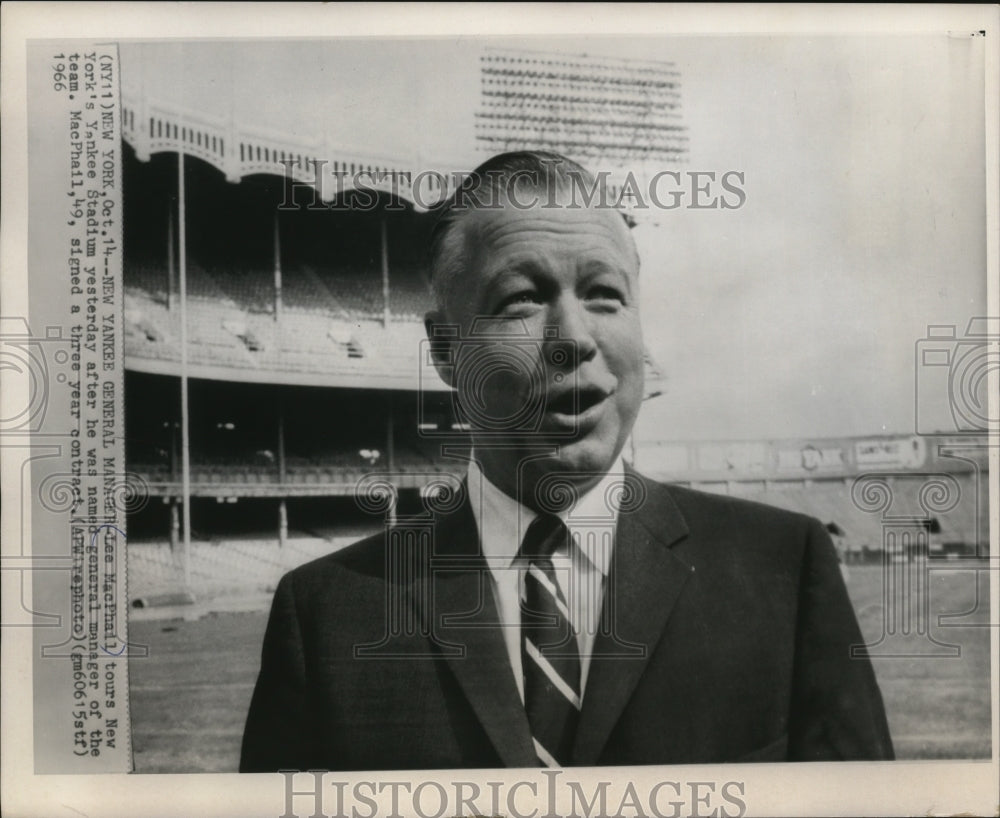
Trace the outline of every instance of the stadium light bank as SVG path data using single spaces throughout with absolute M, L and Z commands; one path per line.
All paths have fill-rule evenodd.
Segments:
M 479 180 L 470 172 L 424 170 L 416 172 L 372 168 L 348 169 L 321 159 L 311 159 L 306 162 L 284 159 L 284 195 L 278 210 L 327 210 L 346 211 L 405 210 L 404 200 L 410 201 L 418 210 L 430 211 L 455 194 L 457 207 L 484 209 L 511 207 L 524 210 L 539 207 L 543 209 L 605 207 L 620 210 L 732 210 L 742 208 L 747 201 L 745 172 L 735 170 L 719 171 L 663 170 L 647 173 L 600 171 L 585 176 L 569 169 L 563 173 L 568 182 L 558 187 L 539 185 L 536 171 L 520 171 L 502 181 L 499 171 L 487 171 L 487 180 Z

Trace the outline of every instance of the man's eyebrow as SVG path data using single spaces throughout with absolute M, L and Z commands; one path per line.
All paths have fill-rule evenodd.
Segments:
M 508 264 L 504 264 L 494 269 L 489 271 L 490 279 L 484 293 L 484 301 L 488 302 L 504 284 L 512 278 L 526 278 L 533 281 L 542 269 L 540 265 L 530 259 Z
M 491 276 L 491 283 L 497 280 L 517 275 L 531 277 L 543 273 L 546 265 L 538 259 L 532 258 L 521 258 L 523 259 L 507 260 L 493 268 L 488 268 L 486 272 Z
M 579 273 L 588 278 L 606 273 L 610 273 L 622 276 L 628 278 L 628 271 L 625 266 L 618 262 L 592 258 L 584 260 L 578 267 Z

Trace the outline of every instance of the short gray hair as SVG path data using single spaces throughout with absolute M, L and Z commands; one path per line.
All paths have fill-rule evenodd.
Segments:
M 542 201 L 554 201 L 555 194 L 588 189 L 593 191 L 599 181 L 579 163 L 555 152 L 536 150 L 522 150 L 495 155 L 477 167 L 438 208 L 431 235 L 427 271 L 430 286 L 438 306 L 443 306 L 443 294 L 439 289 L 442 279 L 450 279 L 464 267 L 465 259 L 458 227 L 462 217 L 476 210 L 501 207 L 514 191 L 536 191 L 542 193 Z M 626 224 L 630 224 L 628 218 L 622 214 Z

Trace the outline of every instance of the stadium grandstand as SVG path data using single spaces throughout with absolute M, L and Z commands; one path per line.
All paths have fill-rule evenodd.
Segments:
M 411 159 L 332 151 L 289 135 L 259 132 L 226 118 L 180 108 L 123 88 L 127 469 L 146 485 L 145 501 L 128 516 L 130 595 L 140 603 L 182 585 L 197 595 L 268 589 L 290 567 L 382 528 L 387 515 L 419 513 L 423 496 L 455 482 L 465 465 L 440 453 L 445 438 L 461 451 L 469 443 L 448 391 L 423 359 L 423 315 L 429 307 L 423 257 L 432 217 L 410 186 L 419 170 Z M 935 438 L 881 436 L 857 439 L 633 444 L 627 455 L 650 476 L 804 511 L 826 522 L 846 562 L 982 557 L 988 545 L 985 450 L 975 437 Z M 679 75 L 670 64 L 490 50 L 481 60 L 482 97 L 474 136 L 483 154 L 535 144 L 587 159 L 602 157 L 622 168 L 682 159 L 686 150 Z M 362 170 L 381 180 L 364 191 L 343 184 Z M 654 397 L 663 376 L 648 358 L 647 389 Z

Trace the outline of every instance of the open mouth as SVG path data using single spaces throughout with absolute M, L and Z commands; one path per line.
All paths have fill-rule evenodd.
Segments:
M 582 388 L 567 390 L 557 395 L 548 402 L 547 408 L 550 413 L 558 415 L 571 416 L 581 415 L 602 402 L 609 396 L 608 392 L 598 387 L 580 387 Z

